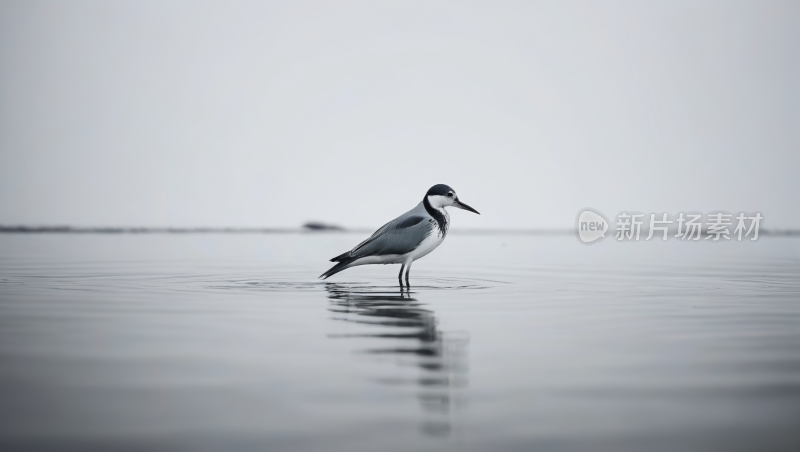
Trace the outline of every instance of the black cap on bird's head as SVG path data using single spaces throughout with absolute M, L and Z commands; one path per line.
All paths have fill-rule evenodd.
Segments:
M 426 198 L 430 202 L 432 206 L 439 208 L 443 207 L 452 206 L 479 214 L 479 212 L 471 207 L 462 202 L 460 202 L 454 190 L 449 186 L 445 184 L 438 184 L 431 187 L 426 194 Z
M 426 194 L 426 196 L 435 196 L 433 195 L 446 196 L 450 192 L 454 192 L 454 190 L 449 186 L 445 184 L 438 184 L 431 187 Z

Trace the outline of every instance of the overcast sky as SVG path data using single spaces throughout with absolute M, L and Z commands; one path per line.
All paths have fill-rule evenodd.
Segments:
M 453 212 L 454 228 L 570 228 L 579 209 L 589 206 L 611 215 L 623 210 L 676 213 L 691 210 L 762 211 L 765 227 L 800 228 L 800 3 L 759 1 L 503 2 L 395 2 L 1 1 L 0 17 L 0 224 L 35 224 L 181 226 L 296 226 L 313 219 L 354 227 L 376 227 L 415 206 L 432 184 L 447 183 L 483 215 Z

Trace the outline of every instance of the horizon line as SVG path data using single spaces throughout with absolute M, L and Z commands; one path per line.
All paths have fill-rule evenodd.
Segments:
M 374 228 L 347 228 L 336 226 L 311 223 L 298 227 L 188 227 L 134 226 L 79 226 L 57 225 L 34 226 L 26 225 L 0 225 L 0 233 L 52 233 L 115 234 L 159 234 L 170 233 L 181 234 L 204 233 L 245 234 L 304 233 L 369 233 L 374 232 Z M 569 228 L 459 228 L 449 232 L 472 234 L 500 234 L 562 235 L 574 234 L 574 230 Z M 800 229 L 761 229 L 760 233 L 765 235 L 782 236 L 800 236 Z
M 58 225 L 0 225 L 0 233 L 326 233 L 369 233 L 374 232 L 375 228 L 366 228 L 362 227 L 346 228 L 338 226 L 314 224 L 308 224 L 298 227 L 240 227 L 218 226 L 194 226 L 184 227 L 162 226 L 80 226 Z M 496 228 L 469 228 L 467 229 L 459 229 L 459 232 L 484 233 L 508 232 L 517 233 L 572 233 L 570 228 L 510 228 L 506 229 Z

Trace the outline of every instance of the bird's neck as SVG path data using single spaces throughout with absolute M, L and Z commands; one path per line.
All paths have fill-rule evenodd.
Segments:
M 427 195 L 423 200 L 423 205 L 429 215 L 435 219 L 437 223 L 439 233 L 443 238 L 447 233 L 449 222 L 449 216 L 443 207 L 433 207 Z

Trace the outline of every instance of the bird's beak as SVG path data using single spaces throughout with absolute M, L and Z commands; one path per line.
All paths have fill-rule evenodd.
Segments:
M 455 207 L 472 212 L 473 212 L 480 215 L 478 211 L 462 202 L 456 199 L 453 205 Z

